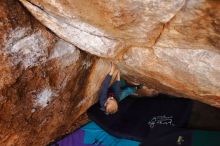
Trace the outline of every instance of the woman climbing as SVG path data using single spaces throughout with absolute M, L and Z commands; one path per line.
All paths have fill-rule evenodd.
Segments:
M 113 114 L 117 112 L 118 108 L 118 102 L 122 100 L 129 95 L 130 95 L 136 92 L 138 88 L 139 89 L 142 88 L 143 85 L 133 85 L 127 86 L 125 80 L 121 80 L 119 71 L 115 69 L 115 67 L 112 62 L 110 71 L 103 81 L 99 97 L 99 102 L 102 110 L 106 112 L 106 114 Z M 112 76 L 116 70 L 117 74 L 116 75 L 116 81 L 110 87 L 110 83 L 112 79 Z

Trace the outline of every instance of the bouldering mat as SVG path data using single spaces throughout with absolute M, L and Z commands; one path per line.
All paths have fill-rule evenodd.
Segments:
M 89 118 L 95 122 L 105 130 L 111 134 L 118 137 L 123 138 L 134 140 L 141 141 L 148 137 L 149 133 L 157 127 L 168 128 L 182 128 L 187 126 L 192 109 L 192 102 L 190 99 L 178 98 L 175 97 L 167 98 L 171 96 L 160 94 L 156 97 L 150 98 L 149 97 L 143 98 L 139 98 L 132 96 L 128 97 L 119 103 L 119 109 L 117 113 L 112 115 L 106 115 L 100 108 L 98 103 L 94 105 L 87 111 Z
M 52 146 L 137 146 L 141 143 L 140 142 L 126 139 L 118 138 L 113 136 L 106 132 L 95 123 L 94 122 L 90 122 L 88 123 L 76 131 L 66 136 L 60 140 L 57 141 L 49 145 Z

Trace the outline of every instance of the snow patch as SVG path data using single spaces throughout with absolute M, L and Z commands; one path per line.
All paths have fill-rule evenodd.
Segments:
M 52 99 L 52 98 L 54 95 L 54 94 L 51 88 L 46 88 L 44 89 L 38 94 L 37 95 L 35 106 L 41 106 L 43 108 L 47 106 Z
M 29 67 L 35 66 L 35 65 L 46 61 L 46 58 L 48 53 L 47 48 L 49 45 L 49 44 L 46 38 L 42 35 L 40 31 L 37 32 L 32 34 L 28 34 L 28 33 L 30 30 L 30 28 L 16 28 L 15 30 L 11 31 L 10 35 L 9 33 L 9 38 L 4 49 L 5 53 L 10 56 L 13 65 L 17 65 L 21 62 L 25 69 Z

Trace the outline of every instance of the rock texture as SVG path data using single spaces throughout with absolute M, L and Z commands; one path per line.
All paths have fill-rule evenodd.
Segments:
M 94 56 L 82 52 L 73 45 L 57 37 L 51 32 L 43 26 L 30 15 L 18 1 L 12 0 L 1 0 L 0 11 L 0 46 L 0 73 L 1 71 L 0 80 L 0 146 L 9 146 L 20 145 L 24 146 L 37 145 L 45 145 L 54 139 L 71 131 L 86 122 L 86 118 L 79 117 L 85 112 L 87 108 L 95 102 L 100 85 L 108 70 L 108 64 Z
M 220 15 L 219 11 L 220 7 L 220 2 L 216 1 L 194 1 L 192 0 L 187 2 L 186 6 L 166 25 L 155 45 L 151 48 L 133 47 L 123 55 L 123 60 L 120 64 L 124 69 L 122 70 L 129 70 L 128 75 L 135 68 L 133 75 L 138 74 L 137 76 L 142 78 L 148 85 L 159 90 L 160 90 L 178 95 L 189 97 L 205 102 L 214 106 L 220 107 L 220 40 L 220 34 L 219 30 L 220 26 Z
M 85 51 L 98 56 L 113 59 L 125 76 L 131 80 L 141 82 L 145 82 L 148 86 L 156 89 L 162 92 L 193 98 L 215 106 L 220 107 L 220 24 L 220 2 L 215 0 L 170 0 L 166 1 L 144 0 L 126 0 L 122 1 L 108 0 L 81 1 L 73 0 L 58 1 L 50 0 L 20 0 L 36 18 L 60 37 Z
M 65 40 L 74 44 L 81 49 L 93 54 L 103 57 L 113 57 L 125 49 L 132 45 L 152 46 L 155 40 L 163 28 L 163 24 L 169 21 L 186 2 L 183 0 L 155 1 L 156 0 L 127 0 L 123 1 L 107 0 L 97 0 L 93 1 L 81 0 L 67 0 L 63 1 L 45 0 L 21 0 L 22 3 L 29 9 L 32 14 L 46 26 L 56 33 L 57 35 Z
M 20 0 L 21 4 L 16 0 L 0 0 L 0 73 L 0 145 L 44 145 L 56 138 L 76 128 L 86 122 L 85 114 L 81 116 L 86 110 L 90 106 L 96 101 L 99 88 L 101 83 L 108 71 L 109 67 L 108 59 L 113 61 L 121 71 L 123 76 L 132 82 L 140 82 L 151 88 L 162 92 L 199 100 L 220 108 L 220 6 L 220 2 L 216 0 L 125 0 L 121 1 L 109 0 L 64 0 L 60 1 L 52 0 Z M 141 94 L 158 94 L 153 90 L 144 89 Z M 33 14 L 31 16 L 21 3 Z

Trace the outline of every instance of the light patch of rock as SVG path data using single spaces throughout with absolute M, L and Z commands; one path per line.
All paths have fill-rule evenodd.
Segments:
M 208 95 L 212 95 L 214 93 L 218 96 L 220 96 L 220 91 L 219 93 L 220 85 L 220 73 L 220 54 L 217 53 L 210 50 L 196 49 L 184 49 L 174 48 L 176 49 L 170 48 L 157 48 L 155 51 L 156 56 L 163 62 L 167 62 L 170 67 L 173 70 L 177 70 L 183 74 L 176 74 L 176 78 L 174 75 L 173 77 L 180 81 L 185 82 L 186 85 L 190 83 L 190 81 L 192 86 L 193 84 L 202 91 L 206 91 L 207 92 L 202 92 L 199 94 L 204 96 Z M 194 80 L 188 81 L 190 80 L 186 80 L 186 73 L 194 78 Z
M 185 2 L 185 0 L 165 0 L 167 1 L 161 0 L 144 0 L 143 3 L 148 7 L 145 7 L 146 17 L 148 21 L 151 21 L 152 16 L 157 19 L 157 21 L 164 23 L 168 22 L 173 17 L 175 16 L 174 9 L 176 13 L 177 12 L 184 6 Z M 164 13 L 160 13 L 163 11 L 164 11 Z
M 64 67 L 65 67 L 70 65 L 74 63 L 79 59 L 80 55 L 80 51 L 73 45 L 65 41 L 60 39 L 55 45 L 55 46 L 51 53 L 49 57 L 49 59 L 55 59 L 59 58 L 63 68 Z
M 85 97 L 77 104 L 76 108 L 80 108 L 80 107 L 91 100 L 89 99 L 93 97 L 92 96 L 90 97 Z
M 48 53 L 47 46 L 48 48 L 49 44 L 46 38 L 42 35 L 40 31 L 38 31 L 30 35 L 27 35 L 27 34 L 30 29 L 31 28 L 17 28 L 11 32 L 9 36 L 9 40 L 6 43 L 4 50 L 6 54 L 11 56 L 10 58 L 12 62 L 12 65 L 16 66 L 17 65 L 21 62 L 25 69 L 36 65 L 40 63 L 42 63 L 46 61 Z
M 48 87 L 44 89 L 39 93 L 37 94 L 35 102 L 35 106 L 39 106 L 43 108 L 45 108 L 49 103 L 52 99 L 54 95 L 54 94 L 51 88 Z
M 49 59 L 57 58 L 59 57 L 63 57 L 65 55 L 74 53 L 74 52 L 76 49 L 76 47 L 72 45 L 71 44 L 66 42 L 62 40 L 59 40 L 55 45 L 49 57 Z
M 114 39 L 103 35 L 103 32 L 95 27 L 86 23 L 75 18 L 71 20 L 71 23 L 68 22 L 68 20 L 56 17 L 56 16 L 49 12 L 45 12 L 39 8 L 24 0 L 20 1 L 30 10 L 33 15 L 45 25 L 52 30 L 60 37 L 68 42 L 69 42 L 82 49 L 83 50 L 95 55 L 108 57 L 109 56 L 114 57 L 116 52 L 120 51 L 120 43 Z

